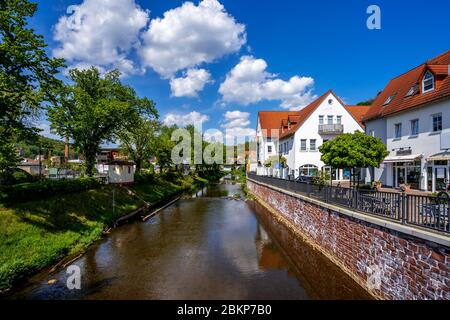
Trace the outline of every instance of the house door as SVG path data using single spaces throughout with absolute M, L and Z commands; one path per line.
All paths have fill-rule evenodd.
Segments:
M 396 187 L 399 187 L 400 185 L 405 183 L 405 176 L 406 178 L 405 168 L 403 167 L 397 167 L 396 170 L 396 176 L 397 180 L 396 183 Z
M 447 179 L 447 168 L 443 167 L 436 167 L 435 170 L 435 191 L 438 192 L 446 189 Z

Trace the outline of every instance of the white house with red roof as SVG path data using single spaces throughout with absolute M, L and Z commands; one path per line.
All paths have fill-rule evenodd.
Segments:
M 289 175 L 296 177 L 300 175 L 313 176 L 320 170 L 329 170 L 321 160 L 321 155 L 318 149 L 325 141 L 333 139 L 339 134 L 353 132 L 358 130 L 364 132 L 362 118 L 370 108 L 366 106 L 347 106 L 334 92 L 330 90 L 300 111 L 282 112 L 266 111 L 258 113 L 257 135 L 256 139 L 257 143 L 258 174 L 273 174 L 285 177 Z M 264 163 L 272 156 L 282 156 L 286 159 L 287 167 L 282 170 L 265 168 Z M 349 180 L 350 170 L 333 170 L 333 180 Z
M 382 92 L 378 95 L 369 111 L 364 117 L 363 121 L 366 127 L 366 134 L 381 138 L 390 153 L 383 163 L 380 168 L 372 168 L 367 170 L 366 181 L 381 181 L 383 185 L 390 187 L 398 187 L 403 184 L 408 184 L 413 189 L 433 192 L 442 190 L 450 179 L 450 50 L 401 75 L 391 80 Z

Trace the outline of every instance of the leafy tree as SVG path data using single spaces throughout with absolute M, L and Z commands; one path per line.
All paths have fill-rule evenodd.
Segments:
M 53 130 L 61 136 L 72 138 L 75 145 L 84 156 L 86 172 L 88 176 L 93 176 L 96 157 L 100 150 L 100 143 L 107 141 L 112 141 L 132 121 L 139 115 L 148 114 L 154 112 L 154 106 L 149 99 L 139 99 L 132 88 L 122 85 L 119 78 L 121 73 L 116 70 L 107 73 L 102 77 L 97 69 L 93 67 L 86 70 L 70 69 L 69 76 L 74 84 L 70 86 L 64 86 L 59 92 L 59 98 L 53 105 L 48 108 L 48 115 Z
M 12 181 L 12 176 L 14 172 L 20 161 L 15 145 L 12 143 L 0 143 L 0 184 L 9 184 L 10 181 Z
M 167 126 L 163 125 L 159 130 L 157 137 L 153 146 L 153 155 L 157 158 L 157 163 L 160 167 L 161 171 L 168 167 L 169 167 L 173 164 L 171 156 L 172 156 L 172 150 L 175 146 L 176 142 L 171 140 L 173 132 L 178 129 L 176 125 L 171 126 Z
M 359 131 L 351 133 L 342 134 L 332 140 L 325 142 L 319 149 L 322 154 L 321 159 L 325 164 L 334 168 L 341 169 L 350 168 L 353 174 L 355 168 L 379 167 L 381 163 L 389 153 L 380 139 L 365 134 Z
M 153 154 L 156 135 L 159 125 L 157 121 L 142 118 L 138 117 L 134 122 L 123 131 L 118 133 L 118 137 L 121 142 L 121 148 L 124 154 L 130 157 L 136 163 L 136 172 L 140 172 L 143 165 L 144 161 L 149 159 Z
M 369 106 L 373 104 L 374 100 L 375 99 L 370 99 L 366 101 L 364 101 L 357 103 L 357 106 Z
M 2 146 L 0 153 L 3 165 L 15 165 L 17 156 L 10 148 L 15 139 L 29 138 L 35 135 L 38 130 L 29 125 L 30 116 L 37 115 L 43 101 L 50 101 L 54 98 L 53 91 L 62 83 L 55 78 L 59 68 L 63 66 L 63 60 L 49 58 L 45 50 L 46 45 L 41 35 L 35 34 L 34 30 L 26 27 L 28 18 L 33 16 L 37 9 L 37 4 L 24 0 L 1 0 L 0 5 L 0 139 Z M 2 167 L 0 174 L 10 171 L 10 167 Z

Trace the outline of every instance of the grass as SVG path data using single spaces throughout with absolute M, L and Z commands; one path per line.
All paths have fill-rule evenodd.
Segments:
M 143 202 L 135 197 L 131 196 L 121 188 L 109 186 L 105 186 L 101 188 L 71 194 L 55 196 L 44 200 L 34 201 L 11 205 L 0 205 L 0 292 L 11 288 L 15 282 L 40 270 L 56 262 L 64 256 L 78 253 L 94 242 L 102 237 L 103 231 L 120 217 L 142 206 Z M 132 186 L 132 190 L 142 199 L 148 202 L 154 203 L 166 198 L 170 198 L 184 191 L 190 191 L 207 184 L 208 180 L 196 176 L 178 177 L 172 182 L 157 176 L 154 181 Z M 113 189 L 115 194 L 115 211 L 112 206 Z

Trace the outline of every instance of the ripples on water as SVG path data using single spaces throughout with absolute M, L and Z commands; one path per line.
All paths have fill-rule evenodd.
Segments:
M 200 191 L 192 198 L 180 200 L 162 211 L 155 217 L 145 223 L 138 222 L 115 229 L 108 237 L 89 248 L 85 255 L 73 263 L 82 269 L 82 290 L 69 291 L 65 285 L 67 277 L 64 270 L 51 276 L 44 272 L 34 277 L 27 286 L 9 298 L 44 299 L 348 299 L 369 298 L 368 294 L 339 269 L 320 254 L 295 237 L 286 229 L 275 222 L 267 211 L 256 203 L 230 199 L 237 193 L 243 194 L 239 185 L 227 184 L 217 184 Z M 55 285 L 46 284 L 49 279 L 58 279 Z

